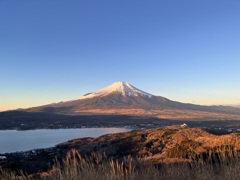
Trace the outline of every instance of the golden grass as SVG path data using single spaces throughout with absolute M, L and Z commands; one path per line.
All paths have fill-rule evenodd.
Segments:
M 120 161 L 106 158 L 105 154 L 101 155 L 93 154 L 88 157 L 82 157 L 76 149 L 71 149 L 63 160 L 57 160 L 52 168 L 47 172 L 30 175 L 26 175 L 22 172 L 18 173 L 0 170 L 0 180 L 23 180 L 27 179 L 60 180 L 73 180 L 77 179 L 84 180 L 129 180 L 150 179 L 154 180 L 161 179 L 171 180 L 172 179 L 179 180 L 177 179 L 191 180 L 228 179 L 235 180 L 239 179 L 240 173 L 240 159 L 239 161 L 240 154 L 236 151 L 230 151 L 226 152 L 222 150 L 214 154 L 209 152 L 207 158 L 202 155 L 195 156 L 192 162 L 170 163 L 161 163 L 155 164 L 151 161 L 147 161 L 142 159 L 134 159 L 129 156 L 124 158 Z
M 217 136 L 209 133 L 200 128 L 182 128 L 178 126 L 168 126 L 168 127 L 157 129 L 148 129 L 140 131 L 107 135 L 94 139 L 88 139 L 86 142 L 81 139 L 74 140 L 64 145 L 77 145 L 75 146 L 69 146 L 76 148 L 67 152 L 63 159 L 55 159 L 54 165 L 46 172 L 39 172 L 35 174 L 27 175 L 22 171 L 16 172 L 5 170 L 0 170 L 0 180 L 4 180 L 39 179 L 51 180 L 55 179 L 66 180 L 70 179 L 74 180 L 76 179 L 91 180 L 95 179 L 104 180 L 115 180 L 161 179 L 185 179 L 189 180 L 216 179 L 239 179 L 240 173 L 240 134 L 234 133 L 226 135 Z M 78 147 L 83 147 L 85 142 L 91 147 L 97 143 L 101 149 L 95 149 L 95 153 L 87 156 L 82 156 L 79 151 L 85 152 Z M 101 146 L 104 142 L 104 148 Z M 88 153 L 92 152 L 91 149 Z

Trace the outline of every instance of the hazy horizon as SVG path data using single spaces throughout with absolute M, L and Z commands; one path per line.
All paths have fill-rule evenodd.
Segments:
M 0 91 L 0 111 L 37 106 L 63 101 L 68 101 L 86 93 L 96 91 L 118 81 L 125 81 L 146 92 L 180 102 L 204 105 L 240 105 L 240 84 L 238 80 L 240 76 L 240 23 L 240 2 L 236 0 L 228 2 L 222 0 L 204 1 L 196 1 L 182 0 L 145 2 L 140 0 L 129 1 L 89 0 L 67 2 L 62 0 L 54 1 L 20 1 L 15 0 L 11 1 L 0 1 L 0 58 L 1 62 L 0 71 L 1 86 Z

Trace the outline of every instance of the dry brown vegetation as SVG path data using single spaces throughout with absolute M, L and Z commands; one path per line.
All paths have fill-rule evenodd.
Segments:
M 28 175 L 25 174 L 25 169 L 17 173 L 6 169 L 0 171 L 0 179 L 44 179 L 48 180 L 53 179 L 82 179 L 86 180 L 101 179 L 127 179 L 131 180 L 140 179 L 187 179 L 192 180 L 199 179 L 239 179 L 240 174 L 239 170 L 240 166 L 240 134 L 235 133 L 219 136 L 211 134 L 200 128 L 182 128 L 178 126 L 171 126 L 163 128 L 157 129 L 152 129 L 107 135 L 102 136 L 98 138 L 88 138 L 72 140 L 61 144 L 56 147 L 61 154 L 56 154 L 55 162 L 48 171 L 43 172 L 39 171 Z M 29 163 L 33 163 L 32 158 Z
M 74 179 L 93 180 L 97 179 L 102 180 L 123 180 L 154 179 L 152 180 L 163 179 L 167 180 L 172 179 L 196 180 L 223 179 L 228 179 L 235 180 L 239 179 L 240 172 L 239 171 L 240 166 L 239 153 L 236 152 L 228 153 L 221 152 L 209 157 L 206 161 L 203 157 L 194 159 L 190 162 L 172 163 L 163 163 L 155 164 L 151 161 L 147 161 L 142 159 L 134 159 L 129 156 L 125 157 L 120 161 L 106 158 L 104 155 L 98 155 L 93 153 L 92 155 L 86 158 L 82 157 L 79 152 L 72 148 L 67 154 L 65 158 L 61 161 L 57 160 L 51 169 L 47 172 L 38 173 L 29 175 L 25 174 L 21 171 L 17 173 L 15 172 L 0 170 L 0 179 L 5 180 L 18 180 L 33 179 L 56 180 L 54 179 L 63 180 Z
M 161 128 L 149 129 L 124 133 L 113 134 L 109 135 L 105 135 L 98 138 L 89 139 L 87 140 L 77 139 L 58 145 L 64 148 L 71 147 L 76 149 L 80 152 L 83 152 L 89 154 L 93 151 L 100 154 L 105 152 L 108 157 L 113 157 L 117 159 L 126 156 L 130 155 L 136 158 L 142 158 L 156 162 L 162 161 L 167 162 L 172 162 L 176 161 L 183 162 L 191 160 L 191 156 L 197 156 L 201 154 L 212 153 L 217 153 L 226 150 L 226 151 L 231 150 L 240 151 L 240 136 L 238 133 L 234 133 L 220 136 L 211 134 L 200 128 L 182 128 L 179 126 L 168 126 L 170 127 Z

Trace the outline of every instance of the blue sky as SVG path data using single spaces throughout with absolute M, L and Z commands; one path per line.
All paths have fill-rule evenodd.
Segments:
M 221 0 L 158 0 L 153 1 L 133 0 L 123 0 L 119 1 L 111 0 L 73 0 L 69 1 L 61 0 L 43 0 L 39 1 L 23 0 L 0 0 L 0 110 L 15 109 L 15 108 L 36 106 L 49 103 L 69 100 L 91 91 L 97 90 L 120 80 L 126 81 L 139 88 L 152 94 L 164 96 L 170 99 L 185 102 L 200 104 L 240 104 L 240 32 L 240 0 L 229 1 Z

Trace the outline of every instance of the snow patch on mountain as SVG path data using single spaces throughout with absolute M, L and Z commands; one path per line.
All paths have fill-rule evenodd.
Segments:
M 153 95 L 150 94 L 140 90 L 136 88 L 127 82 L 119 81 L 120 82 L 116 82 L 100 90 L 93 93 L 89 93 L 80 97 L 76 99 L 78 100 L 85 99 L 96 97 L 101 97 L 106 96 L 112 93 L 119 93 L 123 95 L 124 96 L 139 96 L 151 98 Z

